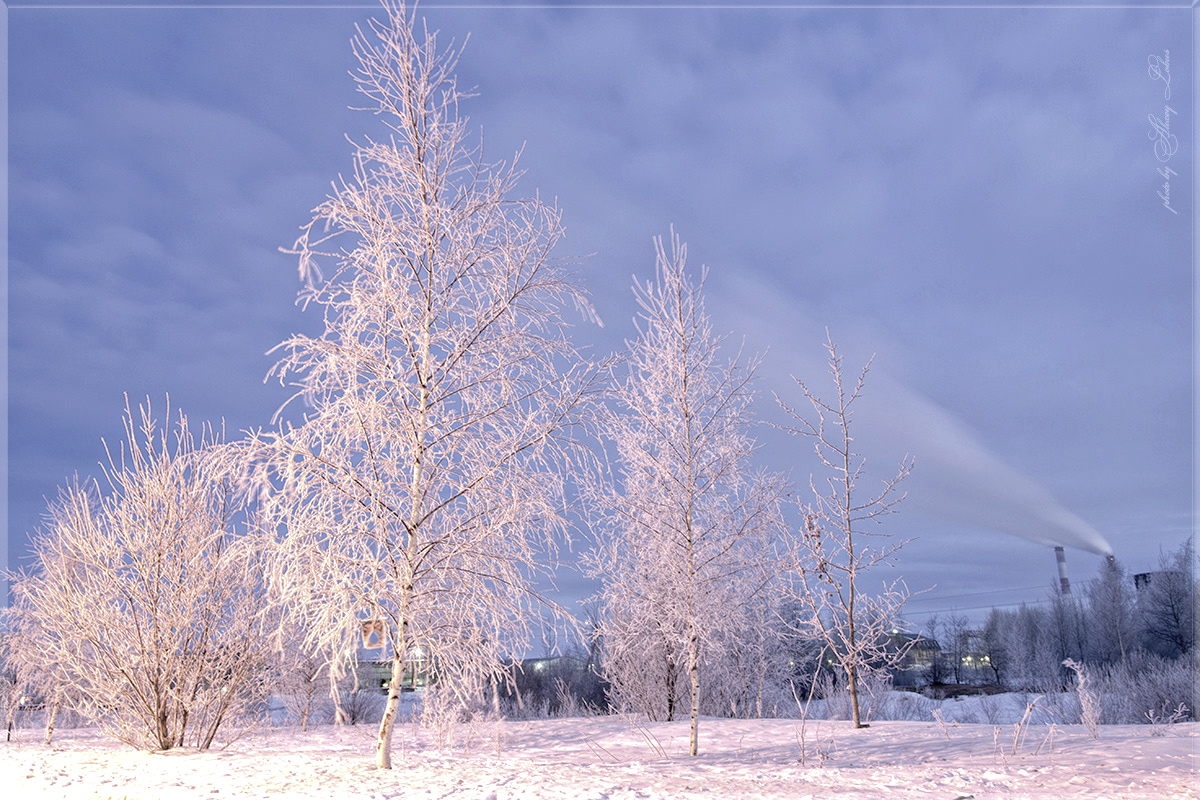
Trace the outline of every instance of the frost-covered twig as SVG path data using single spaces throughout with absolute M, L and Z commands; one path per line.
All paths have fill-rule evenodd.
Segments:
M 1027 729 L 1027 725 L 1037 704 L 1038 700 L 1042 699 L 1041 694 L 1027 703 L 1025 711 L 1020 721 L 1014 727 L 1014 735 L 1011 754 L 1015 756 L 1018 751 Z
M 1091 684 L 1090 677 L 1084 665 L 1071 659 L 1066 659 L 1062 663 L 1076 674 L 1076 690 L 1081 704 L 1081 720 L 1092 739 L 1099 739 L 1099 722 L 1101 714 L 1100 698 L 1094 690 Z
M 1172 725 L 1182 719 L 1186 719 L 1189 713 L 1189 710 L 1185 703 L 1181 703 L 1167 716 L 1166 714 L 1157 712 L 1153 709 L 1147 711 L 1145 715 L 1151 725 L 1151 736 L 1160 737 L 1164 735 L 1168 726 Z

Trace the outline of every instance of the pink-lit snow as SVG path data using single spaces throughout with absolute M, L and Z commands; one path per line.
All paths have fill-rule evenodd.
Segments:
M 0 750 L 0 784 L 6 797 L 170 800 L 174 798 L 444 798 L 493 800 L 680 798 L 924 798 L 955 799 L 1168 798 L 1196 798 L 1197 722 L 1165 726 L 1101 726 L 1099 739 L 1092 739 L 1082 725 L 1028 724 L 1016 743 L 1016 724 L 885 721 L 855 731 L 847 721 L 702 719 L 700 756 L 687 758 L 688 722 L 650 723 L 623 716 L 523 721 L 488 721 L 459 725 L 440 748 L 436 732 L 409 722 L 397 727 L 395 741 L 396 769 L 384 772 L 373 767 L 374 726 L 320 726 L 304 734 L 297 728 L 262 728 L 218 750 L 202 753 L 186 749 L 157 754 L 135 751 L 89 729 L 60 729 L 48 749 L 38 728 L 21 729 Z

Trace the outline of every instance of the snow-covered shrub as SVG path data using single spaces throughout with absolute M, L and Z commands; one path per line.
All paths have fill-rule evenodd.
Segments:
M 339 700 L 338 705 L 342 713 L 342 721 L 351 725 L 362 723 L 369 724 L 376 724 L 381 720 L 387 696 L 375 688 L 339 689 Z
M 497 756 L 502 754 L 509 738 L 505 730 L 505 717 L 492 710 L 473 713 L 462 727 L 460 739 L 464 754 L 470 755 L 475 749 L 478 744 L 490 749 Z
M 334 669 L 334 656 L 330 648 L 320 646 L 311 641 L 311 635 L 318 622 L 309 615 L 309 609 L 301 604 L 281 608 L 278 630 L 273 635 L 275 648 L 271 687 L 275 699 L 282 707 L 283 715 L 282 724 L 297 724 L 306 731 L 309 724 L 319 724 L 332 720 L 334 715 L 333 687 L 340 684 L 349 689 L 364 685 L 361 664 L 351 665 L 348 658 L 342 669 Z
M 454 746 L 456 732 L 460 724 L 469 720 L 472 715 L 457 696 L 453 693 L 437 687 L 433 687 L 425 690 L 419 718 L 420 724 L 434 734 L 439 752 Z
M 1000 722 L 1001 709 L 1000 702 L 989 694 L 983 693 L 978 696 L 978 702 L 981 713 L 986 723 L 994 725 Z
M 869 722 L 876 719 L 886 719 L 883 713 L 893 693 L 892 678 L 888 673 L 875 671 L 860 673 L 860 677 L 858 691 L 861 715 L 863 722 Z
M 307 730 L 309 725 L 318 725 L 331 721 L 333 717 L 333 704 L 329 694 L 327 681 L 306 681 L 303 676 L 292 674 L 281 680 L 275 687 L 275 697 L 282 707 L 283 715 L 282 724 L 290 724 L 299 725 L 303 730 Z
M 140 748 L 163 750 L 188 744 L 207 749 L 220 729 L 236 719 L 254 725 L 264 700 L 269 667 L 263 549 L 252 533 L 253 510 L 240 503 L 234 489 L 235 466 L 229 448 L 209 432 L 195 438 L 181 413 L 172 425 L 159 427 L 147 405 L 136 415 L 126 407 L 126 443 L 110 451 L 103 482 L 75 482 L 52 503 L 36 544 L 37 566 L 14 581 L 10 621 L 19 646 L 12 652 L 21 672 L 37 678 L 36 688 L 52 707 L 76 711 L 95 720 L 122 741 Z
M 1095 691 L 1102 699 L 1101 724 L 1143 724 L 1147 722 L 1147 713 L 1151 712 L 1159 717 L 1169 717 L 1182 703 L 1188 710 L 1188 716 L 1195 720 L 1197 663 L 1200 659 L 1194 651 L 1187 657 L 1172 660 L 1142 651 L 1135 651 L 1124 661 L 1108 665 L 1097 672 L 1095 679 Z
M 876 718 L 883 720 L 925 721 L 930 719 L 936 703 L 928 698 L 915 692 L 903 691 L 891 691 L 886 694 L 879 706 L 879 710 Z
M 701 696 L 700 713 L 713 716 L 741 718 L 758 718 L 790 713 L 795 704 L 789 680 L 806 659 L 805 648 L 787 628 L 784 615 L 774 609 L 766 597 L 759 597 L 740 608 L 741 620 L 718 632 L 703 653 L 703 670 L 707 677 Z
M 861 721 L 896 719 L 927 719 L 929 715 L 908 716 L 919 713 L 913 709 L 914 700 L 901 697 L 906 694 L 927 702 L 926 698 L 907 692 L 897 692 L 892 689 L 892 677 L 882 671 L 868 673 L 857 682 Z M 812 682 L 813 701 L 808 710 L 808 717 L 816 719 L 851 720 L 853 716 L 852 699 L 846 683 L 845 673 L 839 671 L 821 671 Z M 798 698 L 802 705 L 807 696 Z M 799 715 L 799 711 L 793 711 L 792 715 Z M 794 699 L 792 707 L 797 705 Z
M 380 722 L 385 711 L 387 699 L 387 688 L 382 685 L 379 670 L 380 662 L 350 658 L 336 668 L 332 666 L 325 670 L 323 684 L 324 698 L 315 698 L 321 706 L 320 701 L 327 697 L 330 706 L 329 711 L 335 723 L 355 725 L 360 723 L 375 724 Z M 397 718 L 403 715 L 403 701 L 397 705 Z M 401 691 L 402 699 L 412 693 Z
M 845 680 L 840 673 L 825 672 L 816 677 L 815 696 L 822 701 L 822 707 L 826 718 L 834 720 L 845 720 L 851 718 L 851 705 L 850 696 L 845 684 Z
M 619 712 L 638 714 L 652 721 L 674 720 L 684 707 L 685 679 L 681 676 L 678 654 L 671 649 L 669 639 L 656 633 L 651 625 L 643 624 L 644 617 L 635 613 L 625 613 L 610 611 L 605 623 L 605 656 L 603 662 L 603 676 L 610 686 L 609 697 L 612 707 Z

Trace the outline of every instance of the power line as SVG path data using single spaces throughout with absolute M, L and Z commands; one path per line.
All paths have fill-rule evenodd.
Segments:
M 1049 588 L 1049 584 L 1041 585 L 1022 587 L 1016 587 L 978 592 L 964 593 L 952 595 L 934 595 L 930 596 L 920 595 L 914 595 L 909 597 L 909 602 L 939 602 L 957 598 L 976 597 L 993 594 L 1001 594 L 1009 592 L 1024 591 Z
M 1043 605 L 1052 601 L 1047 598 L 1016 601 L 1008 603 L 998 603 L 976 606 L 961 607 L 959 606 L 935 609 L 919 609 L 917 612 L 924 615 L 929 615 L 941 613 L 960 612 L 999 608 L 1009 608 L 1024 605 Z
M 1016 592 L 1039 590 L 1049 591 L 1057 594 L 1059 590 L 1057 581 L 1032 586 L 1004 588 L 977 592 L 962 593 L 950 595 L 914 595 L 909 597 L 906 606 L 916 603 L 940 603 L 950 600 L 961 598 L 972 598 Z M 1045 596 L 1031 600 L 997 604 L 998 607 L 1018 605 L 1022 602 L 1042 604 L 1049 601 Z M 1097 581 L 1096 577 L 1084 580 L 1072 582 L 1072 589 L 1082 589 L 1091 585 Z M 952 607 L 938 610 L 971 610 L 990 606 L 976 606 L 963 608 Z

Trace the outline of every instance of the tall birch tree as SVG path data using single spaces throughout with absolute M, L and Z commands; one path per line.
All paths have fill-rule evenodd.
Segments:
M 617 692 L 664 690 L 668 719 L 673 715 L 677 684 L 687 680 L 691 722 L 690 754 L 698 753 L 698 722 L 706 648 L 724 646 L 736 638 L 729 624 L 746 616 L 737 611 L 770 583 L 770 542 L 779 522 L 780 479 L 753 472 L 749 462 L 756 444 L 747 431 L 756 363 L 724 362 L 701 298 L 705 274 L 695 283 L 686 271 L 686 248 L 672 232 L 670 251 L 656 239 L 656 279 L 634 285 L 639 311 L 637 340 L 630 345 L 628 376 L 619 384 L 614 408 L 602 426 L 616 450 L 618 487 L 602 499 L 610 533 L 594 556 L 593 571 L 604 579 L 605 640 Z
M 386 126 L 388 138 L 356 144 L 353 174 L 340 180 L 295 244 L 305 285 L 300 302 L 323 309 L 326 331 L 319 337 L 297 335 L 284 342 L 275 374 L 296 386 L 307 407 L 303 421 L 258 439 L 268 458 L 255 477 L 283 538 L 276 584 L 287 602 L 311 605 L 312 639 L 338 653 L 352 648 L 365 621 L 380 633 L 392 661 L 391 679 L 377 743 L 377 765 L 391 768 L 391 741 L 407 659 L 418 651 L 435 664 L 440 694 L 465 702 L 497 670 L 503 650 L 520 645 L 531 597 L 531 568 L 551 534 L 563 528 L 564 480 L 588 456 L 572 440 L 571 427 L 592 386 L 597 371 L 583 365 L 567 338 L 563 307 L 590 308 L 562 264 L 550 255 L 561 234 L 559 211 L 539 200 L 511 198 L 519 174 L 514 164 L 488 164 L 469 133 L 454 72 L 461 49 L 443 48 L 402 4 L 386 2 L 386 21 L 374 21 L 354 39 L 357 87 Z

